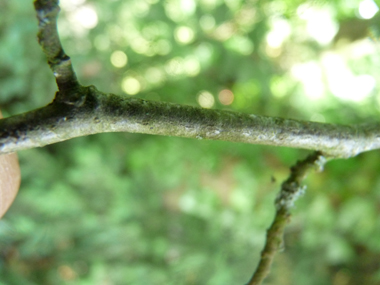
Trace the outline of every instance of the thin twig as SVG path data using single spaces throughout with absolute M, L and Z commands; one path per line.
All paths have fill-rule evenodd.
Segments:
M 38 41 L 42 48 L 47 58 L 50 67 L 56 79 L 56 81 L 59 91 L 56 95 L 56 99 L 68 104 L 77 105 L 81 105 L 83 102 L 83 97 L 80 91 L 81 87 L 78 81 L 72 65 L 70 57 L 65 53 L 59 38 L 57 27 L 57 19 L 60 9 L 58 0 L 36 0 L 34 4 L 39 24 Z
M 291 167 L 291 173 L 289 177 L 282 185 L 280 192 L 275 201 L 276 207 L 276 214 L 273 223 L 267 231 L 266 242 L 265 246 L 261 254 L 261 258 L 258 266 L 251 279 L 246 285 L 257 285 L 262 284 L 263 280 L 268 276 L 275 255 L 279 250 L 283 248 L 283 237 L 284 229 L 290 218 L 290 210 L 293 206 L 296 199 L 304 193 L 306 187 L 301 185 L 302 180 L 306 177 L 306 175 L 311 169 L 316 168 L 321 171 L 326 160 L 320 152 L 315 152 L 304 160 L 297 162 L 295 166 Z

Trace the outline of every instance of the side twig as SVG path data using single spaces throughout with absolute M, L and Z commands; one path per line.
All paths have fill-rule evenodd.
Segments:
M 290 218 L 290 210 L 293 206 L 295 201 L 304 193 L 306 186 L 302 186 L 301 183 L 311 169 L 315 168 L 319 171 L 322 171 L 326 160 L 320 152 L 315 152 L 302 161 L 298 161 L 291 169 L 291 173 L 289 177 L 282 185 L 280 192 L 277 197 L 275 202 L 276 208 L 276 214 L 273 223 L 267 231 L 266 242 L 265 246 L 261 254 L 261 258 L 257 268 L 247 285 L 257 285 L 262 284 L 263 280 L 268 276 L 275 254 L 283 248 L 283 237 L 284 229 Z
M 78 81 L 69 56 L 65 54 L 64 50 L 60 41 L 57 26 L 57 20 L 60 9 L 58 0 L 36 0 L 34 4 L 39 24 L 38 41 L 42 48 L 42 49 L 46 56 L 50 67 L 54 74 L 59 91 L 56 95 L 56 100 L 69 104 L 78 106 L 82 104 L 85 96 L 82 96 L 81 87 Z

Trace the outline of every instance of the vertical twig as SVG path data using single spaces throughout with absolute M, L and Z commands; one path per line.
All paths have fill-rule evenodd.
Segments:
M 42 49 L 46 56 L 50 67 L 54 74 L 59 91 L 56 95 L 56 99 L 67 104 L 72 105 L 79 106 L 83 104 L 85 98 L 81 95 L 83 92 L 83 88 L 78 81 L 69 56 L 65 54 L 61 43 L 59 37 L 57 29 L 57 20 L 60 9 L 58 0 L 36 0 L 34 3 L 35 9 L 37 13 L 37 18 L 39 22 L 38 41 L 42 48 Z
M 291 169 L 291 173 L 288 179 L 282 184 L 280 192 L 277 197 L 275 202 L 276 208 L 276 214 L 273 223 L 267 231 L 265 246 L 261 254 L 261 258 L 257 268 L 247 285 L 255 285 L 262 284 L 263 280 L 268 276 L 275 255 L 283 246 L 283 237 L 284 229 L 290 218 L 290 210 L 293 206 L 295 201 L 304 193 L 306 186 L 302 186 L 301 183 L 311 169 L 315 168 L 319 171 L 322 171 L 326 160 L 320 152 L 315 152 L 302 161 L 298 161 Z

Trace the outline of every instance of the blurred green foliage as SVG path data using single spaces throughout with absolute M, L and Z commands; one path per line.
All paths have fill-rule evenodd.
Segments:
M 274 215 L 274 199 L 281 183 L 288 176 L 288 167 L 308 153 L 302 150 L 132 134 L 115 133 L 94 135 L 19 153 L 22 175 L 22 185 L 14 205 L 0 222 L 0 284 L 245 284 L 255 268 L 265 239 L 265 231 Z M 321 44 L 308 34 L 304 12 L 330 11 L 331 21 L 337 25 L 357 16 L 359 1 L 254 1 L 222 0 L 68 1 L 63 1 L 59 27 L 65 50 L 70 55 L 82 84 L 95 84 L 101 90 L 127 96 L 132 84 L 138 82 L 139 97 L 193 105 L 202 104 L 198 96 L 203 90 L 209 92 L 212 107 L 259 114 L 338 123 L 357 123 L 378 119 L 380 101 L 379 96 L 378 49 L 353 58 L 346 56 L 356 45 L 370 43 L 370 39 L 355 42 L 331 40 L 329 44 Z M 379 152 L 370 152 L 348 160 L 338 160 L 328 163 L 323 173 L 313 174 L 307 179 L 308 191 L 297 203 L 285 236 L 286 250 L 278 255 L 266 284 L 375 284 L 380 282 L 378 262 L 380 255 L 380 199 Z M 5 117 L 45 105 L 53 99 L 57 87 L 36 39 L 37 23 L 31 0 L 0 1 L 0 105 Z M 328 84 L 328 72 L 322 74 L 323 96 L 312 98 L 315 89 L 309 90 L 310 76 L 304 80 L 294 75 L 294 66 L 322 68 L 323 56 L 332 53 L 342 55 L 352 75 L 370 75 L 377 83 L 362 100 L 341 99 Z M 289 27 L 290 32 L 277 47 L 268 46 L 269 36 L 277 27 Z M 126 64 L 117 68 L 111 59 L 116 50 L 126 54 Z M 226 104 L 220 94 L 221 89 L 233 91 L 232 103 Z M 97 21 L 90 29 L 92 11 L 96 11 Z

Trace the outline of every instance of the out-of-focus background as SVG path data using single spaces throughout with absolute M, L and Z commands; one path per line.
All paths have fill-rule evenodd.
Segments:
M 12 207 L 0 222 L 0 284 L 245 284 L 255 268 L 265 239 L 265 231 L 274 216 L 273 201 L 281 183 L 288 175 L 290 166 L 310 152 L 304 150 L 123 133 L 110 133 L 79 138 L 47 147 L 19 152 L 22 175 L 21 189 Z M 380 24 L 377 4 L 371 0 L 300 1 L 182 0 L 145 0 L 135 1 L 62 0 L 59 29 L 66 53 L 70 55 L 81 82 L 115 94 L 263 115 L 345 124 L 368 122 L 379 119 L 380 48 L 379 44 Z M 307 178 L 308 191 L 297 203 L 285 236 L 285 251 L 277 255 L 268 284 L 317 285 L 380 284 L 380 152 L 374 151 L 346 160 L 338 160 L 328 163 L 323 173 L 312 174 Z M 37 23 L 32 0 L 0 1 L 0 107 L 5 117 L 44 106 L 53 99 L 57 87 L 36 39 Z

